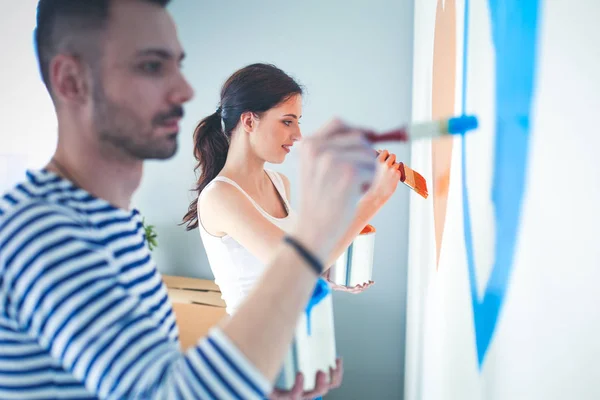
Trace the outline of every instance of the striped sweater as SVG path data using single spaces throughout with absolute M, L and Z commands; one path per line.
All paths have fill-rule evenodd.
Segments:
M 27 179 L 0 198 L 0 399 L 59 399 L 82 398 L 121 399 L 171 399 L 190 398 L 211 399 L 264 398 L 271 388 L 270 384 L 217 327 L 194 348 L 182 353 L 179 348 L 178 331 L 165 287 L 148 250 L 139 213 L 115 208 L 47 170 L 27 172 Z

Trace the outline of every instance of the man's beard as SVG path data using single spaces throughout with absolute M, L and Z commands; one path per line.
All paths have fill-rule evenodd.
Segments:
M 111 101 L 101 92 L 101 88 L 96 88 L 94 95 L 95 108 L 94 115 L 94 126 L 102 142 L 109 143 L 114 147 L 121 150 L 128 155 L 138 160 L 153 159 L 169 159 L 177 152 L 177 131 L 168 136 L 154 137 L 152 129 L 158 127 L 168 119 L 183 116 L 183 110 L 182 106 L 176 106 L 168 112 L 155 116 L 149 125 L 140 120 L 133 112 Z

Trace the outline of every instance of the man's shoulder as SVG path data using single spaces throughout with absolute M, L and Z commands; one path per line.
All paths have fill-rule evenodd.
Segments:
M 50 218 L 59 218 L 65 220 L 69 220 L 80 225 L 85 226 L 85 221 L 81 219 L 77 211 L 68 205 L 42 198 L 38 198 L 22 199 L 13 203 L 9 192 L 0 197 L 0 234 L 5 230 L 10 228 L 13 224 L 18 224 L 19 220 L 23 218 L 27 219 L 27 223 L 32 224 Z
M 22 194 L 17 188 L 0 195 L 0 274 L 5 274 L 6 279 L 19 275 L 23 271 L 50 266 L 62 259 L 68 259 L 74 263 L 76 259 L 87 260 L 90 254 L 99 252 L 105 247 L 98 239 L 89 225 L 89 221 L 82 217 L 80 213 L 68 204 L 58 201 L 51 197 L 38 195 L 18 197 Z M 8 271 L 14 271 L 7 275 Z M 28 188 L 25 184 L 23 188 Z
M 50 181 L 37 181 L 28 172 L 28 179 L 14 185 L 12 189 L 0 194 L 0 250 L 0 271 L 3 264 L 23 254 L 33 254 L 42 250 L 44 246 L 59 246 L 62 238 L 86 238 L 90 236 L 88 232 L 88 222 L 69 200 L 69 196 L 62 193 L 62 188 L 58 180 Z
M 0 195 L 0 236 L 2 231 L 17 223 L 20 217 L 30 216 L 27 222 L 34 223 L 45 218 L 54 218 L 59 217 L 69 219 L 83 224 L 76 209 L 62 196 L 51 196 L 61 190 L 54 182 L 37 182 L 33 176 L 28 175 L 29 179 L 23 181 L 15 184 L 12 188 Z

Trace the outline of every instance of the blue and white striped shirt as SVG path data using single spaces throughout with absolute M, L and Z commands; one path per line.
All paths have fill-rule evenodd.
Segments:
M 272 386 L 217 327 L 194 348 L 182 353 L 179 348 L 178 331 L 167 292 L 148 250 L 139 213 L 116 208 L 46 170 L 27 173 L 27 180 L 0 198 L 0 399 L 44 399 L 93 398 L 127 399 L 150 398 L 170 399 L 191 398 L 211 399 L 264 398 Z

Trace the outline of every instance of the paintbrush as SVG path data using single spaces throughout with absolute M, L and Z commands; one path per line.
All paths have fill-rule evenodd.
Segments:
M 401 172 L 401 176 L 400 181 L 413 190 L 418 194 L 427 200 L 428 196 L 427 183 L 425 178 L 420 174 L 412 169 L 404 165 L 401 161 L 398 168 Z
M 478 119 L 474 116 L 466 116 L 448 118 L 432 121 L 411 124 L 397 129 L 379 134 L 373 131 L 366 131 L 367 140 L 373 143 L 388 141 L 397 141 L 404 142 L 422 139 L 430 139 L 452 135 L 458 135 L 463 134 L 478 127 Z M 398 165 L 401 175 L 400 181 L 412 189 L 426 199 L 428 197 L 427 182 L 423 176 L 400 162 Z
M 401 174 L 400 181 L 420 195 L 427 200 L 428 197 L 428 192 L 426 179 L 422 175 L 410 168 L 406 166 L 403 162 L 395 163 L 397 167 Z M 381 151 L 376 151 L 377 155 L 379 155 Z
M 380 134 L 373 131 L 366 131 L 367 138 L 371 143 L 375 143 L 387 141 L 397 141 L 404 142 L 422 139 L 430 139 L 452 135 L 460 135 L 465 133 L 478 127 L 478 122 L 476 116 L 461 116 L 432 121 L 411 124 L 397 129 Z

